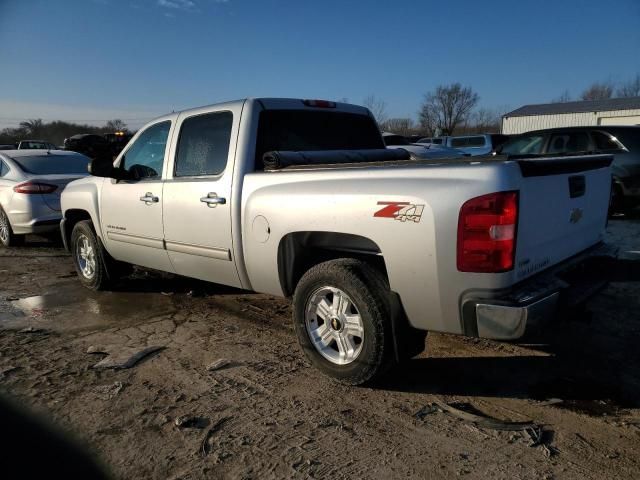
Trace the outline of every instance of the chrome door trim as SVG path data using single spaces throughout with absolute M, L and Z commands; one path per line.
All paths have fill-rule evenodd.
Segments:
M 169 241 L 165 241 L 165 247 L 169 251 L 212 258 L 222 260 L 231 261 L 231 253 L 229 249 L 210 247 L 206 247 L 198 245 Z
M 162 239 L 133 235 L 126 234 L 118 232 L 107 231 L 107 236 L 110 240 L 133 244 L 136 245 L 160 249 L 164 249 L 164 243 Z

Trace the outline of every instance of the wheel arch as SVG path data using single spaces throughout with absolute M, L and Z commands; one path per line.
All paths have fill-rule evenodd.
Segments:
M 287 297 L 292 296 L 299 281 L 303 274 L 314 266 L 325 261 L 341 258 L 357 258 L 365 261 L 381 271 L 384 276 L 388 278 L 386 266 L 380 247 L 372 240 L 367 237 L 348 233 L 317 231 L 301 231 L 290 233 L 282 237 L 279 243 L 277 253 L 278 276 L 282 290 Z
M 64 212 L 64 217 L 61 226 L 61 232 L 64 244 L 67 251 L 70 251 L 70 242 L 73 229 L 78 222 L 85 220 L 91 220 L 95 224 L 89 212 L 83 209 L 69 209 Z

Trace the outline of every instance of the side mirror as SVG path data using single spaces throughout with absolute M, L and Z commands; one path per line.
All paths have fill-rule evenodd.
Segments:
M 122 180 L 128 177 L 125 171 L 119 168 L 114 167 L 111 158 L 98 158 L 91 161 L 88 165 L 88 171 L 92 176 L 111 178 L 118 180 Z

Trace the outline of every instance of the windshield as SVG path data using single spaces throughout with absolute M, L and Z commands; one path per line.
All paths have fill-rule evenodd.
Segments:
M 530 154 L 541 154 L 544 141 L 544 135 L 526 135 L 528 136 L 517 137 L 510 140 L 505 143 L 500 151 L 501 154 L 513 155 Z
M 261 112 L 259 121 L 256 154 L 256 169 L 263 169 L 262 156 L 268 151 L 304 151 L 337 150 L 380 149 L 385 148 L 375 121 L 370 117 L 366 115 L 332 111 L 328 112 L 315 110 L 266 110 Z
M 49 155 L 21 157 L 13 158 L 13 161 L 26 173 L 38 175 L 59 174 L 88 174 L 87 166 L 91 159 L 78 153 L 77 155 Z

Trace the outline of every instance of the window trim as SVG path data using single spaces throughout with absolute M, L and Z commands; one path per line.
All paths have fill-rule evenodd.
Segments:
M 135 180 L 128 179 L 124 180 L 116 180 L 115 183 L 135 184 L 143 182 L 160 182 L 164 181 L 163 174 L 166 163 L 167 151 L 170 145 L 171 141 L 173 125 L 173 119 L 163 119 L 148 126 L 143 130 L 139 131 L 134 138 L 131 139 L 127 149 L 122 151 L 115 166 L 118 168 L 122 168 L 122 162 L 126 160 L 127 155 L 131 149 L 142 135 L 152 128 L 163 123 L 169 123 L 169 130 L 165 147 L 164 157 L 162 163 L 162 169 L 158 176 L 154 177 L 146 177 L 141 179 Z
M 173 157 L 173 168 L 171 174 L 171 180 L 175 181 L 209 179 L 219 179 L 226 173 L 229 163 L 229 155 L 231 151 L 231 146 L 233 138 L 233 130 L 235 118 L 233 110 L 219 110 L 204 112 L 185 117 L 180 120 L 178 135 L 175 144 L 175 149 Z M 224 168 L 219 174 L 191 175 L 177 175 L 176 172 L 178 164 L 178 157 L 181 137 L 183 132 L 184 123 L 189 119 L 210 115 L 222 114 L 220 113 L 231 113 L 231 126 L 229 138 L 229 147 L 227 153 L 227 160 Z
M 607 131 L 599 129 L 594 129 L 589 131 L 589 135 L 592 145 L 593 150 L 605 153 L 619 153 L 628 152 L 628 149 L 624 145 L 617 137 L 617 136 Z M 602 134 L 608 137 L 610 141 L 612 141 L 618 145 L 616 148 L 610 149 L 602 150 L 597 147 L 597 143 L 595 134 Z

